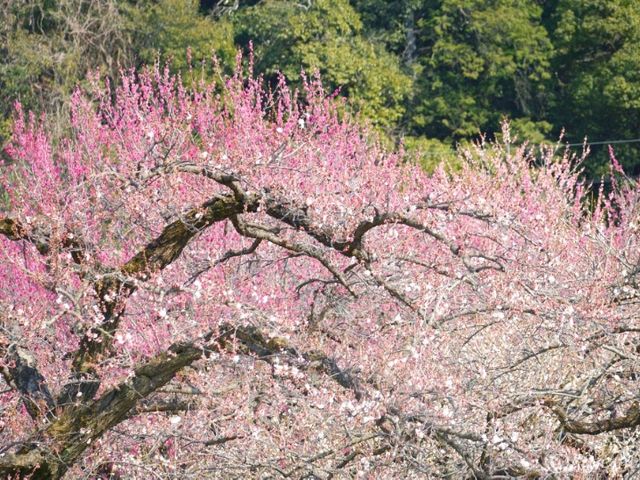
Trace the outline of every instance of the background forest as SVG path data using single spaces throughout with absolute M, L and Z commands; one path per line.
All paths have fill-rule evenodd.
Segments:
M 640 0 L 0 0 L 0 478 L 27 479 L 334 479 L 636 479 L 640 477 L 640 138 Z M 573 161 L 585 138 L 593 148 L 582 170 Z M 441 160 L 457 170 L 432 168 Z
M 640 13 L 634 0 L 207 0 L 0 0 L 0 143 L 7 142 L 14 101 L 19 100 L 28 109 L 47 112 L 51 125 L 64 130 L 67 117 L 66 104 L 75 86 L 96 69 L 116 80 L 123 68 L 138 68 L 155 60 L 170 61 L 172 70 L 181 72 L 185 78 L 214 75 L 210 60 L 214 53 L 225 71 L 232 71 L 238 47 L 246 51 L 253 41 L 256 71 L 275 83 L 279 71 L 295 84 L 303 71 L 320 71 L 324 82 L 350 99 L 350 105 L 392 142 L 401 142 L 427 167 L 452 157 L 455 147 L 485 134 L 490 138 L 499 132 L 502 119 L 510 119 L 513 133 L 522 141 L 555 143 L 564 129 L 563 143 L 581 144 L 585 138 L 594 143 L 586 174 L 595 179 L 607 166 L 606 142 L 637 139 L 640 119 Z M 631 176 L 640 174 L 640 143 L 616 143 L 616 154 Z M 189 46 L 194 67 L 190 69 L 186 51 Z

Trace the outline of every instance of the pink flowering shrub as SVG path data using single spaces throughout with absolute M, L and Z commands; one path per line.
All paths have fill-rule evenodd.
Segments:
M 8 478 L 374 478 L 622 478 L 637 469 L 638 384 L 638 191 L 635 183 L 617 181 L 611 194 L 593 195 L 579 180 L 575 164 L 548 149 L 536 160 L 522 149 L 482 144 L 461 159 L 462 169 L 453 176 L 441 170 L 430 176 L 385 149 L 344 113 L 316 79 L 307 80 L 301 92 L 290 92 L 284 82 L 271 92 L 257 79 L 236 75 L 220 84 L 189 86 L 157 69 L 126 76 L 121 86 L 100 86 L 74 96 L 72 126 L 67 137 L 53 144 L 37 120 L 18 109 L 13 140 L 0 174 L 5 196 L 0 212 L 0 347 L 4 384 L 1 395 L 0 472 Z

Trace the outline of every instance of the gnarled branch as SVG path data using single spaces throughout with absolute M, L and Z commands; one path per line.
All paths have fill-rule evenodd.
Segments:
M 558 419 L 562 428 L 568 433 L 577 434 L 596 435 L 616 430 L 625 429 L 631 429 L 640 426 L 640 406 L 636 401 L 629 407 L 624 415 L 612 417 L 607 419 L 596 420 L 589 422 L 579 421 L 570 419 L 565 409 L 553 401 L 549 400 L 544 403 L 555 415 Z
M 29 415 L 35 420 L 48 415 L 53 411 L 55 404 L 45 379 L 38 369 L 34 356 L 24 348 L 14 343 L 8 344 L 0 341 L 0 354 L 3 358 L 5 364 L 0 370 L 6 382 L 20 394 Z

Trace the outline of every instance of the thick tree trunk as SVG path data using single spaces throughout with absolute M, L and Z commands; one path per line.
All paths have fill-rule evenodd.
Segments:
M 69 405 L 45 431 L 45 437 L 52 442 L 48 448 L 37 445 L 35 441 L 30 445 L 25 445 L 18 453 L 0 457 L 0 478 L 61 479 L 68 469 L 77 461 L 92 442 L 135 413 L 141 401 L 170 381 L 178 371 L 209 353 L 230 349 L 252 355 L 266 362 L 291 362 L 301 369 L 312 369 L 328 375 L 344 388 L 352 390 L 357 398 L 363 398 L 364 392 L 362 382 L 348 371 L 340 369 L 334 359 L 317 352 L 301 352 L 292 347 L 283 339 L 267 337 L 254 327 L 242 327 L 224 324 L 220 327 L 215 338 L 210 334 L 202 338 L 200 343 L 176 344 L 134 370 L 134 377 L 112 389 L 90 404 Z
M 133 378 L 104 394 L 100 398 L 88 405 L 69 406 L 46 430 L 44 435 L 53 442 L 51 446 L 27 445 L 15 454 L 0 458 L 0 473 L 7 478 L 56 479 L 62 478 L 70 466 L 74 464 L 93 441 L 127 418 L 138 402 L 169 382 L 179 370 L 195 361 L 203 355 L 203 349 L 190 344 L 176 344 L 168 350 L 136 369 Z

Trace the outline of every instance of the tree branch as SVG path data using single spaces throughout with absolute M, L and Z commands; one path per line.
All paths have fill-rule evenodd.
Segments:
M 19 221 L 9 218 L 0 218 L 0 234 L 13 241 L 18 241 L 23 240 L 33 244 L 41 255 L 48 255 L 51 251 L 51 235 L 47 227 L 39 226 L 28 228 Z M 84 253 L 86 246 L 72 232 L 67 232 L 61 237 L 59 245 L 71 254 L 73 259 L 76 263 L 81 264 L 84 260 Z
M 81 339 L 79 347 L 74 356 L 72 380 L 63 389 L 59 397 L 58 404 L 67 404 L 75 401 L 78 395 L 86 401 L 92 400 L 99 387 L 99 380 L 95 373 L 95 366 L 111 350 L 112 340 L 124 312 L 126 299 L 136 290 L 136 281 L 147 281 L 153 273 L 163 269 L 178 258 L 191 239 L 211 225 L 237 214 L 257 208 L 257 203 L 255 199 L 248 204 L 231 196 L 222 196 L 214 198 L 191 210 L 177 220 L 165 226 L 160 235 L 149 243 L 117 271 L 103 276 L 95 284 L 94 288 L 99 299 L 101 312 L 104 319 L 99 326 L 90 328 Z
M 54 408 L 55 404 L 44 377 L 39 371 L 34 357 L 24 348 L 14 343 L 8 344 L 0 341 L 0 354 L 5 365 L 0 370 L 7 384 L 19 392 L 29 415 L 35 420 L 50 415 Z
M 235 326 L 228 324 L 223 324 L 219 330 L 218 343 L 222 349 L 240 348 L 244 353 L 256 355 L 261 360 L 273 363 L 278 356 L 286 356 L 287 360 L 294 363 L 299 370 L 315 370 L 327 375 L 344 388 L 352 391 L 358 400 L 364 398 L 365 392 L 362 382 L 354 375 L 347 370 L 340 368 L 335 360 L 319 352 L 300 352 L 283 338 L 273 338 L 267 339 L 257 328 L 250 326 Z
M 225 323 L 220 328 L 217 337 L 210 333 L 197 342 L 173 344 L 167 351 L 160 354 L 135 369 L 131 378 L 103 394 L 99 399 L 86 403 L 77 402 L 68 406 L 44 431 L 53 441 L 54 445 L 50 447 L 39 446 L 36 442 L 30 443 L 14 454 L 8 454 L 0 459 L 0 472 L 21 478 L 31 474 L 34 480 L 48 478 L 57 479 L 64 475 L 68 466 L 73 464 L 91 443 L 118 424 L 136 414 L 146 410 L 144 405 L 139 407 L 141 401 L 171 381 L 177 372 L 211 352 L 239 348 L 246 353 L 256 355 L 259 359 L 270 362 L 278 355 L 286 355 L 291 362 L 301 358 L 300 368 L 313 368 L 328 374 L 344 387 L 354 391 L 357 398 L 362 398 L 363 392 L 359 381 L 353 376 L 338 367 L 336 362 L 322 354 L 308 353 L 299 353 L 282 339 L 276 338 L 267 340 L 255 327 L 235 327 Z M 176 404 L 172 407 L 183 406 Z
M 231 218 L 234 226 L 240 235 L 251 238 L 265 240 L 276 245 L 288 250 L 306 255 L 318 261 L 334 276 L 345 289 L 355 297 L 356 294 L 349 285 L 340 271 L 328 261 L 319 248 L 312 246 L 289 241 L 281 237 L 267 229 L 259 225 L 247 223 L 236 216 Z
M 196 235 L 214 223 L 228 219 L 233 216 L 248 211 L 254 211 L 257 207 L 257 199 L 245 201 L 240 201 L 234 197 L 225 196 L 214 198 L 206 202 L 199 207 L 193 209 L 179 219 L 166 226 L 160 235 L 120 268 L 121 273 L 127 276 L 132 276 L 142 280 L 148 280 L 150 274 L 161 270 L 177 259 L 190 240 Z
M 160 354 L 135 369 L 131 378 L 105 393 L 99 398 L 87 404 L 78 403 L 65 409 L 44 431 L 53 440 L 54 445 L 50 447 L 39 446 L 35 443 L 25 446 L 15 454 L 6 455 L 0 459 L 0 473 L 21 478 L 31 475 L 30 479 L 59 479 L 93 441 L 118 424 L 127 419 L 140 401 L 169 382 L 179 370 L 199 359 L 207 351 L 194 343 L 173 344 L 167 351 Z
M 560 422 L 561 426 L 567 433 L 578 434 L 596 435 L 616 430 L 636 428 L 640 425 L 640 406 L 636 401 L 629 407 L 625 414 L 621 416 L 617 416 L 607 419 L 596 420 L 592 422 L 583 422 L 569 419 L 568 415 L 565 409 L 552 400 L 547 400 L 544 404 L 554 413 Z

